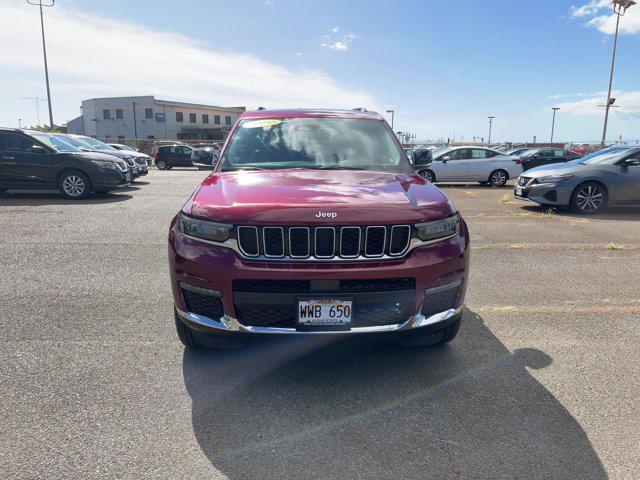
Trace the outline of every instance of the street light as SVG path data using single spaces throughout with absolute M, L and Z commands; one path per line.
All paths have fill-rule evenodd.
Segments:
M 43 7 L 53 7 L 55 3 L 55 0 L 50 0 L 43 2 L 43 0 L 38 0 L 38 3 L 34 0 L 26 0 L 29 5 L 39 6 L 41 21 L 42 40 L 44 60 L 45 73 L 46 83 L 47 97 L 49 113 L 50 127 L 53 131 L 54 127 L 53 118 L 52 112 L 48 68 L 46 50 L 44 27 L 43 18 Z
M 609 111 L 611 107 L 611 93 L 615 62 L 620 18 L 625 15 L 627 9 L 636 4 L 635 0 L 613 0 L 613 4 L 614 14 L 617 16 L 611 65 L 607 99 L 605 107 L 605 115 L 602 138 L 601 141 L 601 146 L 605 146 Z
M 559 107 L 552 107 L 553 113 L 552 127 L 551 132 L 551 137 L 550 142 L 552 145 L 553 141 L 554 133 L 555 122 L 556 112 L 561 108 Z
M 489 116 L 487 117 L 489 120 L 489 129 L 488 144 L 491 144 L 492 123 L 492 122 L 495 117 L 496 116 Z
M 393 131 L 394 125 L 394 110 L 386 110 L 387 113 L 391 113 L 392 118 L 391 121 L 391 128 Z

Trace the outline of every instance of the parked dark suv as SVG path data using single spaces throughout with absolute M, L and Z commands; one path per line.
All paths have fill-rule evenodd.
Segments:
M 173 220 L 169 231 L 169 257 L 177 333 L 183 344 L 194 347 L 266 334 L 309 335 L 389 335 L 413 346 L 449 342 L 456 336 L 460 324 L 469 268 L 469 232 L 455 205 L 439 189 L 415 173 L 397 139 L 381 115 L 364 111 L 265 110 L 245 113 L 232 131 L 213 173 L 200 186 Z
M 176 167 L 193 167 L 192 160 L 192 153 L 194 149 L 190 145 L 175 144 L 173 145 L 163 145 L 158 148 L 155 157 L 155 164 L 160 170 L 169 169 Z
M 88 196 L 91 192 L 102 193 L 128 185 L 132 179 L 127 163 L 112 156 L 96 152 L 84 152 L 55 136 L 40 132 L 15 129 L 0 129 L 0 192 L 12 189 L 34 188 L 43 189 L 57 188 L 66 198 L 79 199 Z

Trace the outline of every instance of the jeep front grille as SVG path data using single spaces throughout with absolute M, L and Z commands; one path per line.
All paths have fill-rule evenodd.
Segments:
M 410 244 L 412 228 L 408 225 L 396 225 L 392 226 L 368 226 L 322 227 L 240 226 L 235 229 L 239 250 L 243 256 L 250 258 L 299 260 L 312 259 L 324 260 L 329 259 L 343 259 L 399 257 L 406 253 Z

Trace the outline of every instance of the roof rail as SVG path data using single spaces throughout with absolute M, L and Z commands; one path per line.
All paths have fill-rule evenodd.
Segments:
M 363 107 L 355 107 L 357 108 L 353 108 L 352 111 L 366 112 L 367 112 L 367 109 Z

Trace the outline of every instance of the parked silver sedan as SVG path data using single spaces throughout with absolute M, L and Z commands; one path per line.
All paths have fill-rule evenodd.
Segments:
M 420 171 L 420 174 L 430 182 L 468 181 L 486 183 L 496 187 L 504 186 L 508 180 L 517 178 L 522 172 L 521 159 L 517 157 L 504 154 L 492 149 L 478 146 L 461 146 L 444 149 L 433 153 L 433 161 L 430 167 Z
M 635 147 L 612 147 L 568 163 L 545 165 L 526 171 L 518 178 L 514 191 L 516 198 L 529 200 L 543 205 L 560 206 L 571 206 L 574 211 L 585 214 L 592 214 L 601 211 L 609 204 L 640 205 L 640 146 Z

